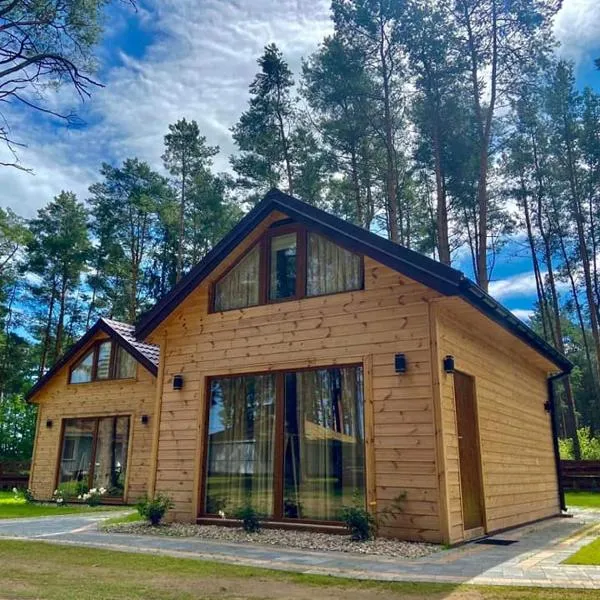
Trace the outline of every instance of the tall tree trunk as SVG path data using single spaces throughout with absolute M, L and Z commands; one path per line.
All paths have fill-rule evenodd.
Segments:
M 68 283 L 67 278 L 63 273 L 59 295 L 59 311 L 57 323 L 55 342 L 55 357 L 59 357 L 62 351 L 63 344 L 64 330 L 65 307 L 66 301 L 67 289 Z
M 380 65 L 383 87 L 384 119 L 384 132 L 386 151 L 386 198 L 389 234 L 392 241 L 400 242 L 398 223 L 398 216 L 397 193 L 398 187 L 394 145 L 390 90 L 390 74 L 388 64 L 386 57 L 386 48 L 385 43 L 386 37 L 384 20 L 380 14 L 379 51 Z
M 42 346 L 40 358 L 40 362 L 38 372 L 39 378 L 43 375 L 45 371 L 48 357 L 48 353 L 50 341 L 50 335 L 52 324 L 52 317 L 54 310 L 56 291 L 56 281 L 54 277 L 53 279 L 48 308 L 47 319 L 42 342 Z
M 438 253 L 440 262 L 447 265 L 451 265 L 448 225 L 447 201 L 443 175 L 442 170 L 441 143 L 439 132 L 439 125 L 436 115 L 435 119 L 433 141 L 436 190 L 436 217 L 437 233 Z
M 184 150 L 182 157 L 182 169 L 181 192 L 181 198 L 179 210 L 179 233 L 176 268 L 176 283 L 181 279 L 183 268 L 183 253 L 185 229 L 185 201 L 187 169 L 187 158 Z
M 353 143 L 350 153 L 351 159 L 351 178 L 355 202 L 356 212 L 356 217 L 358 224 L 362 227 L 366 226 L 364 217 L 361 197 L 361 193 L 358 170 L 358 163 L 356 150 Z

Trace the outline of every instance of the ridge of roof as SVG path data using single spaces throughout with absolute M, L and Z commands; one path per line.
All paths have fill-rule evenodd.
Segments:
M 100 317 L 92 327 L 67 350 L 45 374 L 41 376 L 25 395 L 25 400 L 30 401 L 33 396 L 63 367 L 87 345 L 98 332 L 102 331 L 119 343 L 141 364 L 153 375 L 157 376 L 160 346 L 138 341 L 135 337 L 135 326 L 106 318 Z
M 345 246 L 351 245 L 360 252 L 446 296 L 459 296 L 558 366 L 563 372 L 570 372 L 573 366 L 571 362 L 460 271 L 409 249 L 273 188 L 265 196 L 254 208 L 247 213 L 213 249 L 140 319 L 136 327 L 136 337 L 142 340 L 157 327 L 217 266 L 270 212 L 278 210 Z

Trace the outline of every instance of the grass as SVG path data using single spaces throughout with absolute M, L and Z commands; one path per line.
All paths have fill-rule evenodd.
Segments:
M 564 492 L 567 506 L 571 506 L 591 508 L 596 508 L 600 509 L 600 492 L 573 491 Z
M 123 510 L 123 506 L 103 506 L 91 507 L 87 505 L 75 504 L 58 505 L 54 503 L 28 503 L 20 496 L 16 497 L 12 492 L 0 492 L 0 519 L 21 518 L 49 516 L 95 511 L 118 510 Z
M 78 600 L 82 598 L 132 600 L 190 600 L 194 598 L 213 599 L 260 600 L 283 598 L 294 600 L 312 600 L 316 598 L 327 600 L 426 600 L 584 600 L 597 598 L 597 591 L 535 588 L 459 586 L 448 584 L 430 584 L 360 581 L 317 575 L 309 575 L 149 554 L 137 554 L 81 547 L 54 545 L 49 543 L 5 540 L 0 545 L 0 575 L 2 583 L 2 598 L 43 598 L 47 600 Z
M 591 565 L 600 566 L 600 538 L 597 538 L 596 540 L 579 549 L 577 552 L 564 561 L 565 564 L 578 565 Z
M 124 523 L 128 523 L 142 521 L 143 519 L 138 512 L 133 512 L 126 515 L 110 518 L 102 521 L 102 526 L 120 524 Z

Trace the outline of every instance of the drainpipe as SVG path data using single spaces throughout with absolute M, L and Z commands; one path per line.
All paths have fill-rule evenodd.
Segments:
M 559 502 L 561 511 L 567 511 L 565 497 L 561 479 L 560 464 L 560 457 L 558 439 L 558 431 L 556 419 L 556 410 L 555 403 L 554 382 L 570 374 L 570 370 L 564 371 L 548 377 L 547 381 L 548 393 L 548 400 L 547 404 L 551 419 L 553 446 L 555 461 L 555 465 L 558 487 Z

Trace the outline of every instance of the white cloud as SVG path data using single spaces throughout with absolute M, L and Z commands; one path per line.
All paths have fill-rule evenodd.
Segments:
M 531 309 L 513 309 L 511 312 L 518 318 L 524 322 L 528 324 L 530 320 L 534 313 L 535 312 Z
M 535 296 L 537 293 L 534 271 L 519 273 L 510 277 L 490 282 L 489 287 L 489 293 L 498 300 L 505 300 L 509 298 L 517 298 L 525 296 L 528 297 Z M 570 287 L 569 283 L 565 281 L 556 281 L 556 287 L 558 292 L 569 291 Z M 546 272 L 542 272 L 542 278 L 546 278 Z
M 600 45 L 600 2 L 596 0 L 564 0 L 563 7 L 556 16 L 554 26 L 554 32 L 556 37 L 561 44 L 560 54 L 564 57 L 579 63 L 583 61 L 591 61 L 599 56 L 589 54 L 592 49 L 597 50 Z
M 35 126 L 29 122 L 30 116 L 24 112 L 13 115 L 28 126 L 15 127 L 15 133 L 30 147 L 20 152 L 21 162 L 35 170 L 35 177 L 16 171 L 0 170 L 0 204 L 10 206 L 28 217 L 64 188 L 73 189 L 85 197 L 85 189 L 95 180 L 101 161 L 120 161 L 135 154 L 160 169 L 164 135 L 169 124 L 182 117 L 196 120 L 210 144 L 218 144 L 222 149 L 215 166 L 219 170 L 228 169 L 228 157 L 234 149 L 229 129 L 236 122 L 248 102 L 248 86 L 257 70 L 256 60 L 267 43 L 276 42 L 298 78 L 302 56 L 308 56 L 331 29 L 329 17 L 329 0 L 257 0 L 250 3 L 231 0 L 146 0 L 136 15 L 142 26 L 152 30 L 154 38 L 141 59 L 120 54 L 120 65 L 104 71 L 106 87 L 95 91 L 87 105 L 89 126 L 83 129 L 71 130 Z M 70 107 L 75 103 L 70 94 L 62 92 L 52 99 L 52 107 L 57 109 L 61 102 Z M 112 34 L 106 43 L 114 43 Z

